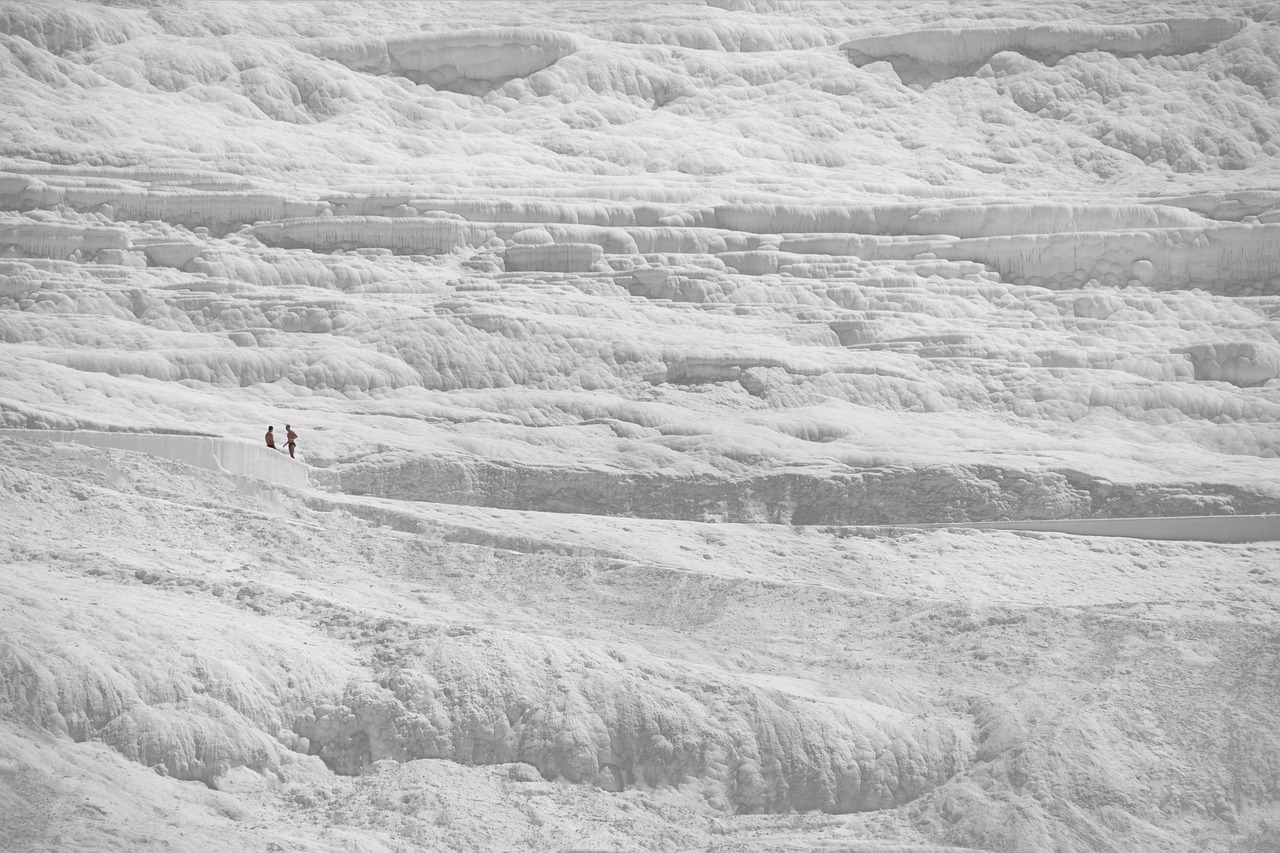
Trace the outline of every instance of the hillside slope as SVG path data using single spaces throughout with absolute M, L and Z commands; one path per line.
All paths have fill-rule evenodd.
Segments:
M 1150 4 L 648 3 L 0 3 L 0 683 L 0 848 L 19 850 L 713 850 L 1264 851 L 1280 845 L 1280 676 L 1276 654 L 1280 458 L 1280 14 L 1265 4 L 1185 1 Z M 262 447 L 264 430 L 299 432 L 298 459 Z

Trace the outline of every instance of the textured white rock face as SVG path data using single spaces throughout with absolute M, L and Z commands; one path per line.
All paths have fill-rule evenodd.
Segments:
M 721 850 L 1252 851 L 1279 849 L 1280 714 L 1273 652 L 1280 597 L 1280 13 L 1254 2 L 894 4 L 889 2 L 109 4 L 0 1 L 0 850 Z M 283 451 L 286 422 L 299 432 L 295 459 Z
M 863 701 L 813 701 L 673 669 L 664 662 L 518 639 L 487 637 L 481 640 L 445 640 L 430 649 L 417 668 L 392 670 L 376 682 L 349 686 L 338 705 L 324 704 L 298 715 L 292 729 L 307 741 L 309 750 L 342 772 L 355 773 L 381 759 L 449 758 L 466 764 L 527 763 L 546 778 L 596 784 L 614 790 L 695 784 L 711 799 L 739 813 L 819 810 L 841 814 L 890 808 L 911 801 L 961 770 L 973 758 L 968 726 L 951 720 L 916 720 L 896 710 Z

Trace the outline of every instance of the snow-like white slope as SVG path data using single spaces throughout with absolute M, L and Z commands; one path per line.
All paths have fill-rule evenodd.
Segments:
M 1276 777 L 1274 527 L 1280 492 L 1280 14 L 1254 2 L 921 5 L 889 3 L 224 3 L 160 5 L 0 2 L 0 534 L 6 570 L 0 583 L 0 847 L 111 849 L 725 849 L 1246 850 L 1275 846 Z M 267 423 L 300 431 L 298 461 L 260 446 Z
M 286 492 L 269 503 L 223 476 L 125 451 L 1 437 L 5 562 L 3 674 L 9 801 L 20 804 L 3 825 L 19 842 L 39 845 L 59 831 L 76 850 L 179 845 L 268 849 L 271 843 L 394 850 L 410 830 L 420 842 L 476 850 L 495 844 L 559 850 L 580 834 L 604 830 L 608 849 L 651 849 L 665 838 L 698 848 L 726 835 L 751 849 L 859 844 L 894 850 L 929 843 L 976 849 L 1035 849 L 1056 836 L 1066 849 L 1086 849 L 1098 836 L 1089 813 L 1102 798 L 1133 819 L 1106 843 L 1146 846 L 1169 842 L 1162 820 L 1221 834 L 1219 813 L 1248 824 L 1253 806 L 1274 796 L 1269 768 L 1279 747 L 1267 659 L 1258 656 L 1275 614 L 1275 544 L 1201 545 L 968 531 L 872 535 L 766 525 L 747 528 L 418 505 Z M 115 822 L 155 810 L 145 830 L 113 839 Z M 41 800 L 81 811 L 39 823 Z M 844 818 L 786 815 L 791 808 L 858 813 Z M 103 779 L 146 793 L 122 803 Z M 1181 806 L 1151 800 L 1153 784 Z

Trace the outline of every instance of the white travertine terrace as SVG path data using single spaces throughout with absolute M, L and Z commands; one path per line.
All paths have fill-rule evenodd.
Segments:
M 1243 18 L 1211 17 L 1174 19 L 1119 26 L 1059 23 L 1029 26 L 972 26 L 918 30 L 913 32 L 854 39 L 839 46 L 857 66 L 881 60 L 898 61 L 909 60 L 944 76 L 972 72 L 1000 51 L 1015 51 L 1052 63 L 1067 55 L 1094 51 L 1111 53 L 1119 56 L 1177 54 L 1200 52 L 1240 32 L 1250 23 Z
M 394 38 L 357 40 L 327 39 L 303 47 L 321 57 L 335 60 L 356 70 L 376 74 L 401 76 L 437 89 L 479 94 L 497 87 L 511 79 L 530 75 L 547 67 L 581 47 L 581 39 L 565 33 L 545 30 L 514 28 L 500 28 L 404 36 Z
M 1130 284 L 1163 289 L 1188 289 L 1199 287 L 1232 292 L 1242 286 L 1273 292 L 1280 284 L 1280 225 L 1253 225 L 1103 232 L 1072 232 L 1055 235 L 1051 241 L 1044 234 L 963 240 L 929 249 L 947 259 L 980 261 L 1017 283 L 1027 282 L 1057 289 L 1073 280 L 1095 281 L 1112 287 Z
M 946 4 L 742 0 L 712 3 L 113 3 L 0 1 L 0 850 L 630 850 L 1262 851 L 1280 848 L 1280 710 L 1274 657 L 1280 572 L 1280 13 L 1253 0 Z M 283 453 L 285 423 L 300 432 L 296 460 Z
M 0 217 L 0 250 L 11 256 L 42 257 L 47 258 L 92 257 L 102 250 L 123 250 L 129 247 L 128 233 L 123 229 L 107 226 L 84 226 L 54 221 L 41 221 L 28 218 Z
M 0 206 L 7 210 L 69 209 L 86 213 L 106 213 L 113 219 L 124 221 L 158 220 L 191 228 L 204 227 L 226 232 L 243 223 L 313 215 L 327 209 L 322 203 L 309 202 L 271 193 L 239 189 L 207 189 L 200 186 L 152 188 L 137 181 L 102 179 L 95 181 L 60 181 L 54 176 L 40 177 L 16 174 L 0 174 Z

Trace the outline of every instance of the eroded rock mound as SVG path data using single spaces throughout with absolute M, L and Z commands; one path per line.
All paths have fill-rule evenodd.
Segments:
M 528 763 L 547 778 L 589 783 L 608 789 L 696 784 L 714 804 L 742 813 L 816 810 L 843 813 L 896 807 L 939 785 L 966 766 L 972 749 L 966 725 L 945 718 L 920 719 L 871 702 L 831 699 L 813 700 L 752 686 L 709 671 L 676 666 L 659 659 L 553 641 L 476 635 L 441 638 L 413 667 L 391 669 L 376 681 L 349 685 L 339 704 L 317 706 L 294 720 L 299 745 L 341 773 L 357 773 L 382 759 L 446 758 L 466 764 Z

